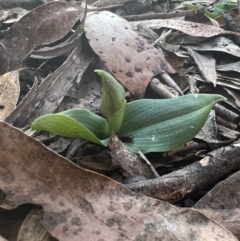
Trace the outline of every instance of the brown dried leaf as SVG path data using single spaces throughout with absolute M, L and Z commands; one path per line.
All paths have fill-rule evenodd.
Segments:
M 239 33 L 228 31 L 226 31 L 216 26 L 204 24 L 193 22 L 180 20 L 166 19 L 160 19 L 156 20 L 150 20 L 140 21 L 145 24 L 150 28 L 155 29 L 159 29 L 160 27 L 164 27 L 178 30 L 184 33 L 192 36 L 207 37 L 211 37 L 216 36 L 222 34 L 229 34 L 234 35 L 239 37 L 240 35 Z M 138 24 L 141 22 L 139 21 L 134 21 L 136 22 L 131 22 L 132 26 L 136 29 Z
M 9 72 L 1 76 L 0 77 L 0 105 L 3 105 L 0 109 L 0 120 L 3 121 L 13 112 L 16 107 L 20 92 L 19 75 L 19 69 L 15 71 Z
M 131 26 L 127 21 L 108 11 L 104 11 L 100 12 L 95 12 L 89 14 L 86 20 L 85 27 L 86 35 L 92 48 L 105 64 L 111 73 L 129 90 L 137 97 L 141 97 L 144 95 L 145 89 L 152 77 L 160 73 L 168 72 L 169 73 L 174 73 L 175 71 L 155 48 L 149 44 L 141 37 L 137 33 L 133 31 Z
M 6 66 L 0 68 L 0 74 L 13 70 L 18 69 L 21 65 L 22 61 L 33 48 L 42 44 L 53 42 L 59 39 L 68 33 L 77 20 L 83 16 L 84 12 L 82 8 L 77 5 L 65 2 L 53 2 L 39 7 L 33 10 L 20 19 L 20 21 L 13 25 L 1 41 L 2 46 L 3 45 L 7 52 L 6 57 L 0 50 L 0 62 L 6 64 L 7 58 L 10 63 Z
M 27 136 L 23 133 L 7 124 L 0 122 L 0 148 L 1 152 L 0 159 L 0 188 L 5 192 L 6 196 L 1 206 L 10 209 L 25 203 L 35 203 L 42 206 L 45 213 L 42 223 L 47 230 L 60 241 L 74 241 L 85 240 L 89 241 L 102 240 L 115 241 L 142 240 L 146 241 L 161 240 L 201 240 L 238 241 L 235 237 L 227 230 L 212 220 L 207 218 L 199 212 L 191 209 L 182 209 L 146 196 L 134 193 L 123 186 L 104 176 L 79 168 L 68 160 L 56 154 L 45 147 L 39 142 Z
M 209 217 L 215 220 L 224 226 L 228 229 L 240 239 L 240 184 L 239 186 L 240 180 L 240 171 L 239 171 L 218 184 L 199 201 L 194 207 Z
M 216 63 L 215 59 L 210 55 L 208 54 L 202 54 L 195 52 L 192 48 L 188 47 L 187 48 L 187 49 L 190 55 L 194 60 L 194 61 L 198 67 L 198 68 L 200 72 L 203 76 L 207 82 L 213 83 L 214 86 L 216 86 L 217 82 Z

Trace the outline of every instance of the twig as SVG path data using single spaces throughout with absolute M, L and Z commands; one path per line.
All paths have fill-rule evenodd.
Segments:
M 233 144 L 228 146 L 217 149 L 211 152 L 203 159 L 185 167 L 179 170 L 152 180 L 142 181 L 135 183 L 124 185 L 133 191 L 139 193 L 155 198 L 166 201 L 173 202 L 180 200 L 188 194 L 198 189 L 201 189 L 214 182 L 233 171 L 240 168 L 240 162 L 238 161 L 240 154 L 240 142 L 238 141 Z
M 155 169 L 149 161 L 141 151 L 138 151 L 139 156 L 144 160 L 151 169 L 154 174 L 156 178 L 160 177 L 158 173 L 157 173 Z

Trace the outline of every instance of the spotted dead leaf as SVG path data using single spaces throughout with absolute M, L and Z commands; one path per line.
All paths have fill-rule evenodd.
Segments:
M 145 19 L 144 24 L 150 28 L 155 29 L 159 29 L 160 27 L 164 27 L 172 29 L 175 29 L 180 31 L 191 36 L 207 37 L 211 37 L 216 36 L 222 34 L 229 34 L 234 35 L 240 37 L 240 33 L 230 31 L 226 31 L 216 26 L 193 22 L 180 20 L 168 19 L 158 19 L 156 20 L 146 20 Z M 136 29 L 138 24 L 142 22 L 136 21 L 131 23 L 134 28 Z
M 77 5 L 72 4 L 65 2 L 52 2 L 36 8 L 21 18 L 17 23 L 12 26 L 0 43 L 0 75 L 8 71 L 18 69 L 21 65 L 21 63 L 30 51 L 37 46 L 47 43 L 53 42 L 59 39 L 68 33 L 73 25 L 74 25 L 79 18 L 83 17 L 84 11 L 82 8 Z
M 20 92 L 19 77 L 19 69 L 15 71 L 9 72 L 1 76 L 0 77 L 0 120 L 3 121 L 15 110 L 16 106 L 19 96 Z
M 60 241 L 77 241 L 81 240 L 94 241 L 99 240 L 112 241 L 123 240 L 121 241 L 138 240 L 150 241 L 157 240 L 190 240 L 203 241 L 207 240 L 230 241 L 237 241 L 234 235 L 217 223 L 197 211 L 190 209 L 182 209 L 146 196 L 134 193 L 111 179 L 90 171 L 78 167 L 66 159 L 54 153 L 37 141 L 5 123 L 0 122 L 0 148 L 1 152 L 0 159 L 0 187 L 6 195 L 4 200 L 0 203 L 2 208 L 11 209 L 25 203 L 34 203 L 42 206 L 45 213 L 42 223 L 51 234 Z
M 85 25 L 86 35 L 92 48 L 105 64 L 111 73 L 129 90 L 137 97 L 141 97 L 144 95 L 145 89 L 152 77 L 160 73 L 168 72 L 169 73 L 174 73 L 175 71 L 158 51 L 153 46 L 149 44 L 133 30 L 131 26 L 127 21 L 112 13 L 107 11 L 103 11 L 101 12 L 96 12 L 88 14 Z
M 204 213 L 204 214 L 217 221 L 227 228 L 240 239 L 240 184 L 239 186 L 240 178 L 240 170 L 225 180 L 216 185 L 213 189 L 204 196 L 194 207 Z

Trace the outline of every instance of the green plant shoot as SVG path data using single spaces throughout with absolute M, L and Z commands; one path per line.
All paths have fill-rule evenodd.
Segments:
M 125 91 L 121 84 L 112 76 L 106 72 L 101 70 L 94 70 L 101 76 L 102 80 L 103 90 L 100 110 L 101 114 L 105 117 L 113 131 L 116 132 L 120 129 L 126 108 Z
M 45 130 L 63 136 L 73 138 L 82 138 L 103 146 L 108 146 L 111 134 L 111 130 L 126 134 L 131 134 L 134 138 L 130 141 L 123 142 L 131 151 L 136 152 L 140 151 L 144 153 L 153 152 L 162 152 L 172 150 L 183 145 L 192 139 L 201 129 L 205 123 L 211 110 L 215 103 L 226 100 L 222 95 L 209 94 L 187 95 L 175 98 L 161 100 L 143 99 L 131 102 L 126 104 L 124 88 L 118 82 L 114 77 L 102 70 L 95 70 L 101 76 L 103 83 L 103 90 L 101 108 L 101 113 L 106 119 L 87 110 L 79 109 L 68 110 L 57 114 L 48 114 L 38 118 L 32 123 L 31 128 L 34 130 Z

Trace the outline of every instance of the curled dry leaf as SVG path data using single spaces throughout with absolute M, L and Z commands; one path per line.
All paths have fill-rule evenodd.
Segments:
M 33 10 L 20 19 L 20 21 L 13 25 L 7 33 L 0 43 L 0 63 L 4 63 L 4 66 L 1 66 L 0 71 L 0 75 L 8 71 L 14 70 L 19 68 L 23 60 L 32 49 L 42 44 L 53 42 L 59 39 L 68 33 L 77 20 L 83 16 L 84 10 L 80 6 L 72 4 L 65 2 L 53 2 L 39 7 Z
M 90 241 L 101 240 L 115 241 L 142 240 L 146 241 L 161 240 L 200 240 L 237 241 L 234 235 L 217 223 L 197 211 L 190 209 L 182 209 L 146 196 L 134 193 L 111 179 L 87 170 L 81 169 L 66 159 L 56 154 L 45 147 L 39 142 L 27 136 L 20 131 L 5 123 L 0 122 L 0 147 L 1 151 L 0 160 L 0 188 L 5 192 L 6 197 L 1 204 L 2 207 L 10 209 L 25 203 L 35 203 L 42 206 L 45 213 L 42 223 L 49 232 L 60 241 L 73 241 L 86 240 Z
M 137 97 L 141 97 L 144 95 L 145 89 L 152 77 L 160 73 L 168 72 L 169 73 L 175 73 L 175 71 L 158 51 L 153 46 L 149 44 L 133 30 L 131 26 L 127 21 L 112 13 L 107 11 L 103 11 L 101 12 L 96 12 L 88 14 L 85 25 L 86 35 L 92 48 L 105 64 L 111 73 L 129 90 Z
M 9 72 L 1 76 L 0 77 L 0 120 L 3 121 L 13 112 L 16 107 L 20 92 L 19 77 L 19 69 L 15 71 Z
M 240 170 L 225 180 L 216 185 L 213 189 L 204 196 L 194 207 L 209 217 L 215 220 L 220 223 L 232 232 L 240 239 L 240 188 L 239 184 L 240 180 Z

